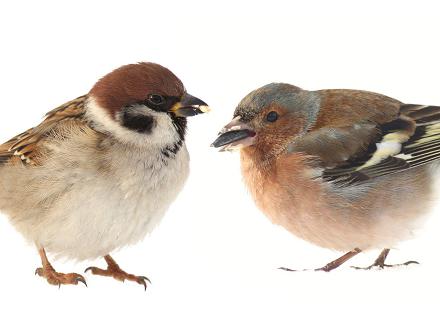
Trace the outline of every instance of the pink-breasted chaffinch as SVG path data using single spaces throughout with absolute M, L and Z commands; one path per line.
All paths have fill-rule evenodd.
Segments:
M 240 149 L 242 174 L 246 185 L 257 205 L 272 222 L 282 226 L 295 235 L 319 246 L 348 253 L 316 270 L 330 271 L 362 251 L 379 248 L 384 250 L 369 268 L 376 266 L 383 269 L 389 250 L 399 242 L 411 237 L 414 229 L 418 227 L 421 219 L 431 207 L 433 195 L 433 179 L 440 155 L 440 107 L 407 104 L 380 94 L 354 90 L 330 90 L 308 91 L 288 84 L 272 83 L 253 91 L 242 100 L 235 111 L 233 120 L 222 130 L 213 145 L 223 150 Z

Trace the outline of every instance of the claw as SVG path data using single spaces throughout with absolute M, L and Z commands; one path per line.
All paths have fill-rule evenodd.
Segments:
M 79 276 L 76 280 L 78 281 L 76 282 L 81 282 L 82 283 L 87 287 L 88 287 L 86 282 L 84 278 L 80 277 Z
M 284 267 L 280 267 L 277 269 L 291 272 L 294 272 L 297 271 L 289 268 Z
M 145 276 L 139 276 L 140 278 L 147 281 L 151 284 L 153 283 L 149 280 L 150 279 Z
M 142 284 L 144 287 L 145 292 L 147 288 L 147 283 L 145 282 L 149 282 L 151 285 L 151 282 L 147 277 L 143 276 L 138 276 L 136 281 L 138 284 Z
M 404 265 L 417 264 L 421 264 L 419 262 L 415 261 L 408 261 L 404 263 L 402 264 Z
M 351 266 L 349 267 L 357 270 L 368 270 L 372 269 L 373 266 L 363 267 L 355 266 Z M 383 268 L 382 266 L 381 268 Z
M 93 268 L 94 267 L 89 266 L 91 267 L 87 267 L 84 271 L 84 273 L 85 273 Z

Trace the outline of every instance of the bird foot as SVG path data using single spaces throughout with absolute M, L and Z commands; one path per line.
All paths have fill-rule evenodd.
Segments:
M 394 267 L 407 266 L 411 264 L 419 264 L 419 262 L 415 261 L 406 261 L 408 262 L 397 264 L 391 264 L 393 265 L 382 263 L 376 263 L 376 262 L 371 265 L 367 267 L 363 267 L 351 266 L 353 268 L 358 270 L 362 270 L 381 269 Z
M 316 271 L 320 271 L 329 272 L 337 268 L 348 260 L 350 259 L 361 252 L 360 248 L 355 248 L 342 256 L 328 263 L 324 266 L 319 268 L 313 269 L 303 269 L 303 271 L 313 270 Z M 280 267 L 279 269 L 286 271 L 297 271 L 284 267 Z
M 95 267 L 89 267 L 85 269 L 85 272 L 89 271 L 93 274 L 96 275 L 112 277 L 117 280 L 124 282 L 126 280 L 135 282 L 144 286 L 145 291 L 147 287 L 147 283 L 148 281 L 151 285 L 151 281 L 147 277 L 143 276 L 137 276 L 127 273 L 120 268 L 117 264 L 111 264 L 113 265 L 108 265 L 107 269 L 103 269 Z
M 40 267 L 36 269 L 35 274 L 46 279 L 49 284 L 61 286 L 63 284 L 71 284 L 76 285 L 80 282 L 84 284 L 87 287 L 86 279 L 82 275 L 75 273 L 67 273 L 67 274 L 56 272 L 52 267 L 48 268 L 42 268 Z

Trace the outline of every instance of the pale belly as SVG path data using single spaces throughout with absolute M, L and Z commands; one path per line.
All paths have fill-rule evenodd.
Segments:
M 166 211 L 183 187 L 189 173 L 189 159 L 187 151 L 184 147 L 173 160 L 169 161 L 167 165 L 153 170 L 140 162 L 138 167 L 127 167 L 127 171 L 122 171 L 111 176 L 98 176 L 89 178 L 83 182 L 77 182 L 53 204 L 49 210 L 37 218 L 13 222 L 17 228 L 26 238 L 55 256 L 79 260 L 98 258 L 126 245 L 133 244 L 141 240 L 156 227 L 164 215 Z

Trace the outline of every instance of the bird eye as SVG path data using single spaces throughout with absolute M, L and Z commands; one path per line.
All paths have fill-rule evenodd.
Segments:
M 267 114 L 266 119 L 269 122 L 275 122 L 278 118 L 278 113 L 274 111 L 272 111 Z
M 155 105 L 159 105 L 163 104 L 165 100 L 163 96 L 156 94 L 151 94 L 148 96 L 148 100 L 151 104 Z

